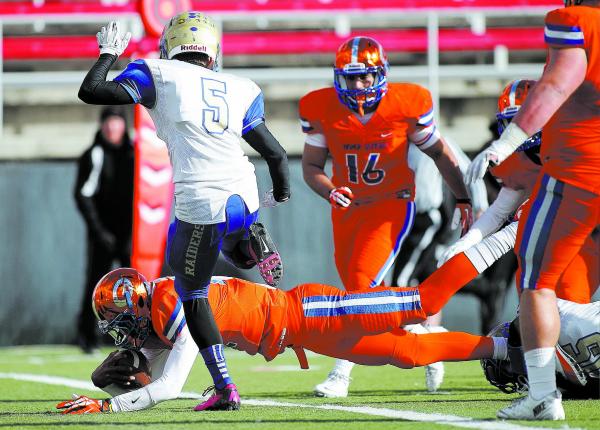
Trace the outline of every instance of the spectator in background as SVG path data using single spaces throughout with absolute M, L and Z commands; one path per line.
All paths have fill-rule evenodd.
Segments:
M 98 346 L 98 336 L 95 316 L 90 305 L 93 290 L 97 281 L 112 268 L 112 264 L 117 261 L 119 265 L 127 267 L 130 265 L 132 222 L 134 155 L 132 143 L 127 131 L 126 119 L 123 111 L 113 107 L 103 109 L 100 116 L 100 126 L 91 145 L 78 160 L 78 173 L 74 194 L 77 206 L 85 221 L 87 228 L 87 265 L 85 289 L 82 298 L 80 312 L 78 319 L 78 343 L 85 353 L 92 353 Z

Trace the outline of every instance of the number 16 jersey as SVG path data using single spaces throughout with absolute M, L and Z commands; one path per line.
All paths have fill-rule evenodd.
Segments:
M 350 188 L 358 201 L 364 198 L 371 199 L 390 198 L 394 195 L 412 200 L 414 196 L 414 175 L 407 162 L 408 144 L 413 143 L 423 150 L 434 144 L 440 138 L 433 120 L 433 112 L 431 96 L 428 90 L 416 84 L 404 83 L 390 83 L 387 92 L 368 121 L 364 125 L 357 115 L 339 101 L 334 88 L 326 88 L 311 92 L 300 100 L 299 111 L 303 132 L 308 134 L 306 143 L 314 146 L 327 147 L 333 159 L 333 173 L 332 180 L 336 186 L 346 186 Z

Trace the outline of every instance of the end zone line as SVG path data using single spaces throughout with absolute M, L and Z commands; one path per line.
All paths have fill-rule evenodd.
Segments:
M 455 427 L 488 430 L 557 430 L 557 428 L 551 428 L 514 424 L 508 421 L 500 421 L 480 420 L 467 417 L 434 413 L 427 413 L 404 410 L 363 406 L 320 405 L 282 402 L 257 399 L 242 399 L 242 404 L 253 406 L 286 407 L 341 411 L 366 415 L 394 418 L 404 421 L 424 422 Z M 0 373 L 0 379 L 9 379 L 53 385 L 59 385 L 93 391 L 103 391 L 93 385 L 92 381 L 87 381 L 49 375 L 18 373 Z M 200 394 L 193 392 L 182 392 L 178 398 L 197 399 L 203 398 Z M 579 428 L 571 428 L 564 424 L 560 430 L 584 430 Z

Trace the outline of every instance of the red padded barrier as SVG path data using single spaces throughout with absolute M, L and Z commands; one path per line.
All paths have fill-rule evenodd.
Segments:
M 194 8 L 208 13 L 271 12 L 301 11 L 308 12 L 331 11 L 346 11 L 356 9 L 374 11 L 378 10 L 427 9 L 447 9 L 458 10 L 468 8 L 495 9 L 517 9 L 525 7 L 538 7 L 550 10 L 561 6 L 561 2 L 550 0 L 197 0 L 192 2 Z M 36 6 L 30 1 L 0 1 L 0 15 L 55 14 L 91 14 L 106 13 L 115 14 L 135 12 L 137 8 L 137 2 L 131 1 L 123 5 L 105 4 L 99 1 L 89 0 L 46 0 L 42 5 Z
M 319 53 L 333 53 L 347 37 L 339 37 L 334 31 L 254 32 L 226 33 L 223 37 L 223 55 L 248 55 L 271 54 L 285 55 Z M 510 49 L 521 50 L 544 49 L 543 28 L 494 28 L 481 35 L 475 35 L 468 29 L 440 29 L 439 47 L 441 51 L 464 51 L 490 50 L 499 45 L 503 45 Z M 95 36 L 28 37 L 5 37 L 4 44 L 4 60 L 90 58 L 97 58 L 98 50 Z M 356 34 L 368 35 L 380 41 L 388 52 L 424 52 L 427 48 L 427 35 L 425 30 L 384 30 L 362 31 Z M 147 52 L 156 50 L 157 39 L 147 37 L 139 41 L 130 43 L 125 55 L 135 52 Z
M 63 14 L 112 14 L 135 13 L 137 9 L 135 2 L 129 2 L 123 5 L 107 5 L 103 4 L 99 1 L 47 1 L 40 6 L 36 6 L 30 1 L 2 1 L 0 4 L 0 16 L 5 15 L 9 16 L 14 15 L 22 16 L 36 14 L 58 15 Z

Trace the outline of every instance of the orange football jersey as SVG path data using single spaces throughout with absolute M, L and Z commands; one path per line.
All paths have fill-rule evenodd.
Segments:
M 174 288 L 174 279 L 170 277 L 167 277 L 154 280 L 154 288 L 152 293 L 151 306 L 151 320 L 154 331 L 160 339 L 167 347 L 171 348 L 177 337 L 186 324 L 184 310 L 181 302 Z
M 264 285 L 251 282 L 236 278 L 223 278 L 213 277 L 209 291 L 209 301 L 225 344 L 254 356 L 257 352 L 264 356 L 267 361 L 271 360 L 281 352 L 285 325 L 285 316 L 287 305 L 284 291 Z
M 584 6 L 573 6 L 552 11 L 546 15 L 545 39 L 548 46 L 552 48 L 582 48 L 586 52 L 588 64 L 585 80 L 580 86 L 558 110 L 543 129 L 542 159 L 545 171 L 554 177 L 577 187 L 600 194 L 600 8 Z
M 286 299 L 284 291 L 235 278 L 213 277 L 209 290 L 209 302 L 225 344 L 253 355 L 260 353 L 269 361 L 281 352 L 281 344 L 284 334 Z M 186 323 L 182 304 L 174 288 L 174 279 L 170 277 L 156 280 L 152 298 L 152 325 L 155 332 L 166 346 L 171 347 Z
M 417 126 L 430 127 L 433 123 L 432 101 L 429 91 L 419 85 L 407 83 L 389 83 L 387 93 L 382 99 L 369 121 L 363 125 L 353 112 L 339 101 L 335 88 L 326 88 L 311 92 L 302 98 L 299 103 L 299 111 L 304 132 L 310 134 L 319 133 L 325 136 L 327 146 L 333 161 L 333 171 L 332 180 L 336 186 L 346 186 L 350 188 L 357 199 L 390 197 L 394 195 L 405 198 L 414 199 L 414 175 L 407 162 L 408 136 L 416 131 Z M 425 143 L 427 137 L 421 142 L 414 142 L 418 144 Z

